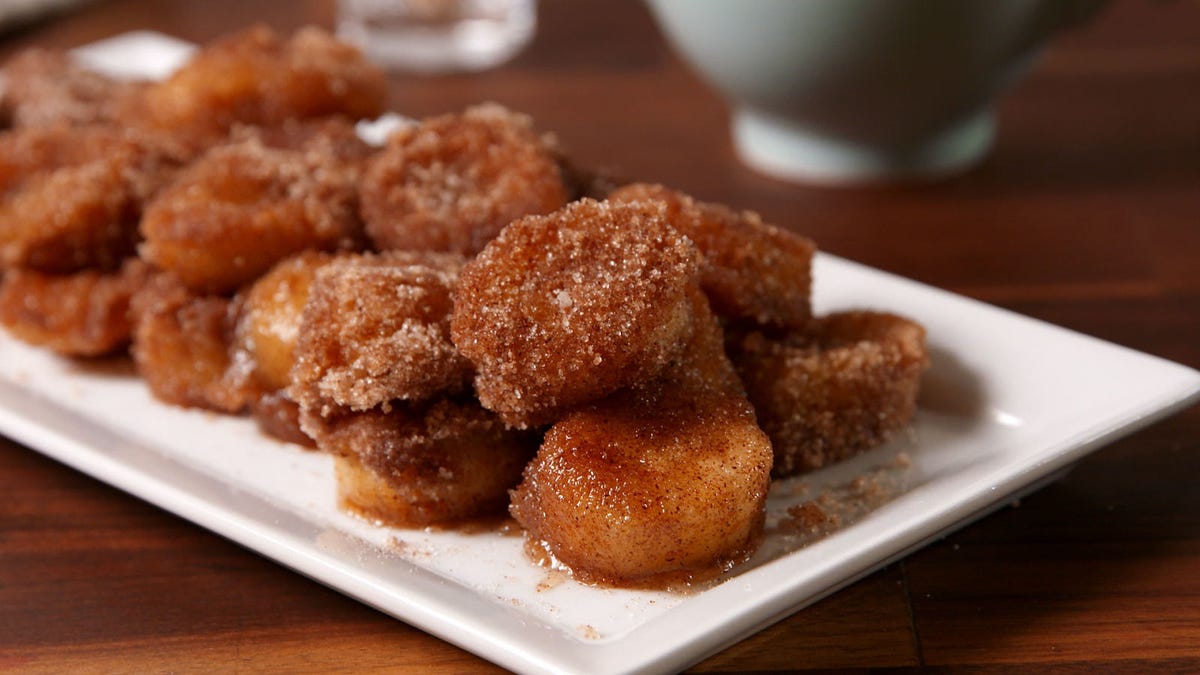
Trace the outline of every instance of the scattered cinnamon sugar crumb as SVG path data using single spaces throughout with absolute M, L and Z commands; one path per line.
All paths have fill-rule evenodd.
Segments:
M 868 514 L 898 496 L 903 490 L 903 475 L 911 465 L 911 460 L 906 453 L 900 453 L 889 463 L 872 469 L 844 483 L 824 487 L 812 498 L 788 507 L 785 516 L 780 519 L 774 530 L 789 540 L 787 548 L 792 549 L 798 548 L 823 538 L 860 520 Z

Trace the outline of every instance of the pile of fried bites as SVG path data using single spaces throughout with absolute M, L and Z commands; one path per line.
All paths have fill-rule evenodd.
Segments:
M 895 314 L 856 311 L 813 317 L 810 302 L 812 242 L 743 213 L 654 184 L 627 184 L 580 169 L 527 117 L 492 103 L 401 125 L 380 148 L 361 141 L 354 124 L 384 113 L 387 78 L 355 50 L 314 27 L 284 37 L 261 25 L 203 46 L 176 74 L 161 82 L 117 81 L 83 69 L 62 53 L 31 49 L 6 63 L 0 155 L 0 320 L 14 337 L 76 359 L 128 353 L 155 397 L 167 403 L 252 416 L 267 434 L 333 455 L 342 506 L 383 525 L 450 527 L 507 511 L 525 531 L 529 550 L 591 584 L 648 585 L 710 578 L 749 556 L 761 540 L 769 481 L 824 466 L 877 445 L 910 422 L 926 356 L 923 328 Z

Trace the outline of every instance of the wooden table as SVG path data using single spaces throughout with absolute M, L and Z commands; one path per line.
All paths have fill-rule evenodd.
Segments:
M 939 184 L 867 189 L 818 189 L 778 183 L 742 167 L 731 152 L 723 106 L 670 54 L 641 4 L 544 1 L 537 41 L 513 63 L 486 75 L 433 78 L 394 77 L 394 107 L 418 117 L 491 98 L 534 115 L 542 129 L 554 130 L 579 159 L 762 213 L 768 220 L 807 233 L 833 253 L 1195 367 L 1200 366 L 1200 2 L 1117 2 L 1093 24 L 1059 41 L 1000 105 L 1000 137 L 993 154 L 973 172 Z M 1056 484 L 897 563 L 696 666 L 697 672 L 924 666 L 1065 666 L 1075 670 L 1200 671 L 1200 412 L 1195 407 L 1097 452 Z M 0 670 L 19 672 L 383 671 L 460 672 L 494 668 L 479 658 L 357 603 L 190 524 L 0 437 Z M 287 30 L 309 22 L 331 25 L 328 2 L 111 0 L 0 37 L 0 57 L 30 45 L 66 47 L 143 27 L 202 42 L 257 19 Z

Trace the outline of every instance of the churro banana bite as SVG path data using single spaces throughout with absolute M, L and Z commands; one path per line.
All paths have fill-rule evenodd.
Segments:
M 622 205 L 583 199 L 545 216 L 528 216 L 512 223 L 462 270 L 455 298 L 452 328 L 453 343 L 476 366 L 475 389 L 482 404 L 513 426 L 536 426 L 554 421 L 563 411 L 656 375 L 680 353 L 693 331 L 693 314 L 689 294 L 698 285 L 700 256 L 693 242 L 668 225 L 661 206 L 645 202 Z
M 511 221 L 521 216 L 547 214 L 568 202 L 568 189 L 551 141 L 535 132 L 531 119 L 495 104 L 483 104 L 458 113 L 435 117 L 397 130 L 367 170 L 362 186 L 362 211 L 368 233 L 378 249 L 439 250 L 475 255 Z
M 190 164 L 148 204 L 140 224 L 144 239 L 139 248 L 140 255 L 149 262 L 176 275 L 187 287 L 203 293 L 229 293 L 261 276 L 282 259 L 306 250 L 359 250 L 365 242 L 357 210 L 356 184 L 367 147 L 355 137 L 353 125 L 343 120 L 328 120 L 273 129 L 243 129 L 227 143 L 215 146 Z
M 847 311 L 816 318 L 807 328 L 776 339 L 757 331 L 731 333 L 727 347 L 756 411 L 760 425 L 771 439 L 775 454 L 775 475 L 781 477 L 814 470 L 880 445 L 909 424 L 915 412 L 921 374 L 929 365 L 924 329 L 914 321 L 889 313 L 866 311 Z
M 550 428 L 535 460 L 525 470 L 523 482 L 513 494 L 512 514 L 526 530 L 528 541 L 584 581 L 629 586 L 683 585 L 711 578 L 747 557 L 756 547 L 763 526 L 772 459 L 771 444 L 759 427 L 732 366 L 723 353 L 722 330 L 699 293 L 695 293 L 696 328 L 685 350 L 659 376 L 569 412 Z
M 109 125 L 72 126 L 62 124 L 15 129 L 0 134 L 0 267 L 25 267 L 51 273 L 72 272 L 90 268 L 115 269 L 134 252 L 139 237 L 138 225 L 145 203 L 173 176 L 183 158 L 167 139 Z
M 115 123 L 128 99 L 138 96 L 148 86 L 147 82 L 118 80 L 84 68 L 67 53 L 54 49 L 32 48 L 15 55 L 0 70 L 4 85 L 0 98 L 0 119 L 15 128 L 61 125 L 83 125 L 103 122 Z
M 701 284 L 718 317 L 786 328 L 803 326 L 811 316 L 811 263 L 816 247 L 809 239 L 763 222 L 757 214 L 749 211 L 738 212 L 722 205 L 697 201 L 685 194 L 654 184 L 636 183 L 617 188 L 608 195 L 608 201 L 623 203 L 647 200 L 663 204 L 670 224 L 696 243 L 703 255 Z
M 306 27 L 285 38 L 265 25 L 258 25 L 207 44 L 169 78 L 146 88 L 142 96 L 133 98 L 122 115 L 125 123 L 170 133 L 197 149 L 222 140 L 236 123 L 271 126 L 290 120 L 339 115 L 352 119 L 371 119 L 383 113 L 387 95 L 387 77 L 354 47 L 339 41 L 322 28 Z
M 170 273 L 158 272 L 131 299 L 131 312 L 134 322 L 132 353 L 136 369 L 156 398 L 172 405 L 201 408 L 230 413 L 241 413 L 247 405 L 248 396 L 242 375 L 232 367 L 231 347 L 237 312 L 237 305 L 225 296 L 199 294 L 189 289 Z
M 0 323 L 16 337 L 30 344 L 43 346 L 63 355 L 86 357 L 106 355 L 123 350 L 130 341 L 133 329 L 129 313 L 131 297 L 145 285 L 151 274 L 148 265 L 135 258 L 130 258 L 120 269 L 112 272 L 94 269 L 66 274 L 50 274 L 22 268 L 9 270 L 0 281 Z
M 506 428 L 495 415 L 468 398 L 443 398 L 416 404 L 401 402 L 365 411 L 335 411 L 324 417 L 307 413 L 302 416 L 303 429 L 314 439 L 319 449 L 333 455 L 341 506 L 374 522 L 400 527 L 449 526 L 476 518 L 502 515 L 509 502 L 509 490 L 518 483 L 522 470 L 537 449 L 536 434 Z
M 291 371 L 291 396 L 302 406 L 324 416 L 341 407 L 359 411 L 387 405 L 393 400 L 423 401 L 447 394 L 458 394 L 469 388 L 472 371 L 470 362 L 461 355 L 450 340 L 450 318 L 453 305 L 452 292 L 465 259 L 453 253 L 398 251 L 341 257 L 316 270 L 296 338 L 294 366 Z

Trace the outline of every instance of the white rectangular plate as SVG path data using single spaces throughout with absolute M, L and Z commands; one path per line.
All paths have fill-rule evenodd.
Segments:
M 821 254 L 815 262 L 815 306 L 820 313 L 855 307 L 885 308 L 920 320 L 929 331 L 932 360 L 912 434 L 845 464 L 776 485 L 769 500 L 768 537 L 756 558 L 719 582 L 687 594 L 591 588 L 540 568 L 525 557 L 520 537 L 498 532 L 425 532 L 374 527 L 338 511 L 330 458 L 264 438 L 249 420 L 169 407 L 152 399 L 142 382 L 124 369 L 73 362 L 24 345 L 0 332 L 0 433 L 244 545 L 362 601 L 515 671 L 547 673 L 664 672 L 678 670 L 762 628 L 1050 479 L 1096 448 L 1186 406 L 1200 394 L 1200 372 L 833 257 Z M 787 533 L 787 507 L 823 495 L 854 496 L 848 486 L 861 474 L 882 490 L 838 529 L 819 539 Z M 157 35 L 135 34 L 139 59 L 147 59 Z M 92 45 L 91 57 L 120 64 L 120 57 Z M 179 54 L 179 43 L 166 42 L 164 50 Z M 121 39 L 99 43 L 120 50 Z

